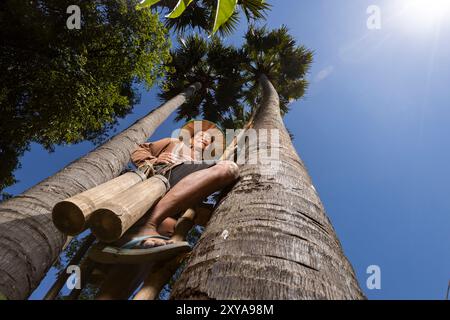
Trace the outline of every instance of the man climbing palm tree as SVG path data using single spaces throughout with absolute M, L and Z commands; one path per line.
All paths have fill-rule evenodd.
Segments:
M 166 176 L 171 187 L 168 193 L 114 245 L 129 249 L 142 249 L 165 245 L 173 242 L 167 237 L 173 234 L 177 218 L 187 209 L 196 205 L 209 195 L 235 182 L 239 175 L 239 167 L 232 161 L 215 161 L 220 154 L 214 154 L 215 149 L 220 152 L 223 145 L 223 137 L 215 125 L 208 121 L 190 121 L 181 131 L 188 134 L 188 143 L 179 139 L 167 138 L 155 142 L 142 144 L 132 153 L 132 162 L 142 171 L 152 174 L 156 173 Z

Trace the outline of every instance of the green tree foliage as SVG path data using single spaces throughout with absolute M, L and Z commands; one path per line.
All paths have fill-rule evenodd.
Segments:
M 260 75 L 265 74 L 275 87 L 280 97 L 280 106 L 282 115 L 288 112 L 289 103 L 303 97 L 308 86 L 308 82 L 305 78 L 309 70 L 313 60 L 313 52 L 301 45 L 297 44 L 295 39 L 290 35 L 286 26 L 269 31 L 266 27 L 258 28 L 250 28 L 245 37 L 245 43 L 243 49 L 245 53 L 244 71 L 250 81 L 251 88 L 246 91 L 247 95 L 247 102 L 253 106 L 258 104 L 258 99 L 261 95 L 260 88 L 258 81 Z
M 152 6 L 165 8 L 171 11 L 166 16 L 165 23 L 167 27 L 181 33 L 187 30 L 197 29 L 202 31 L 215 33 L 217 30 L 221 35 L 226 35 L 232 33 L 238 25 L 240 16 L 238 8 L 239 7 L 249 22 L 264 19 L 271 6 L 264 0 L 167 0 L 144 0 L 136 7 L 140 9 L 148 8 Z
M 220 124 L 224 128 L 242 128 L 251 116 L 259 104 L 261 94 L 258 82 L 260 74 L 265 74 L 275 86 L 280 96 L 280 103 L 283 114 L 288 112 L 290 102 L 301 98 L 304 94 L 308 84 L 306 77 L 313 58 L 313 53 L 303 46 L 297 44 L 286 27 L 284 27 L 270 31 L 265 28 L 250 28 L 245 37 L 245 42 L 241 48 L 223 44 L 219 38 L 214 37 L 209 42 L 199 36 L 193 35 L 180 40 L 180 44 L 172 53 L 173 58 L 168 65 L 171 71 L 167 75 L 161 91 L 160 96 L 163 100 L 168 100 L 174 96 L 190 83 L 198 81 L 202 83 L 203 87 L 190 101 L 181 106 L 178 112 L 177 120 L 201 117 Z
M 18 159 L 33 141 L 39 143 L 50 151 L 56 144 L 74 143 L 85 140 L 99 141 L 115 125 L 118 118 L 124 117 L 138 100 L 137 85 L 152 86 L 165 72 L 164 64 L 169 58 L 170 45 L 165 27 L 159 22 L 158 16 L 147 10 L 136 11 L 134 1 L 120 0 L 75 1 L 71 0 L 36 0 L 26 1 L 4 0 L 0 4 L 0 34 L 2 39 L 0 53 L 0 190 L 15 182 L 12 172 L 18 167 Z M 66 20 L 71 15 L 66 13 L 67 7 L 74 4 L 81 8 L 81 30 L 66 28 Z
M 220 123 L 229 116 L 229 112 L 234 112 L 240 108 L 240 102 L 243 97 L 241 88 L 245 84 L 239 68 L 243 60 L 242 52 L 231 46 L 225 45 L 216 37 L 208 41 L 196 34 L 180 40 L 180 46 L 172 51 L 172 60 L 168 65 L 169 71 L 164 82 L 160 96 L 165 101 L 170 99 L 180 92 L 180 90 L 191 83 L 202 82 L 202 87 L 193 98 L 179 108 L 176 120 L 189 119 L 201 116 L 213 122 Z

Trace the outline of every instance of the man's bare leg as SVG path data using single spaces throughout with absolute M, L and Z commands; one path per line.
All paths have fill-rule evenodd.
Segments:
M 167 218 L 175 216 L 178 213 L 183 212 L 189 208 L 197 204 L 206 197 L 215 192 L 222 189 L 232 183 L 238 178 L 239 170 L 237 166 L 234 162 L 226 161 L 222 161 L 212 167 L 198 171 L 188 175 L 175 185 L 157 204 L 150 213 L 143 217 L 137 226 L 129 230 L 120 241 L 125 243 L 135 237 L 150 235 L 161 235 L 162 222 Z M 149 247 L 163 245 L 171 242 L 171 241 L 156 239 L 148 239 L 143 244 L 144 247 Z

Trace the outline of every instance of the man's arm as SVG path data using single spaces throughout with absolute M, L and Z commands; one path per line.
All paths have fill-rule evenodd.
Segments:
M 165 138 L 154 142 L 139 144 L 137 149 L 131 154 L 131 160 L 136 167 L 139 167 L 146 164 L 154 164 L 158 161 L 158 157 L 161 153 L 171 142 L 171 138 Z

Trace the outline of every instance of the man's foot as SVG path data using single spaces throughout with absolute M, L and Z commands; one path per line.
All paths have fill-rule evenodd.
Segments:
M 162 234 L 158 233 L 156 226 L 150 226 L 146 225 L 144 226 L 138 226 L 130 228 L 113 246 L 121 247 L 130 241 L 136 238 L 147 236 L 171 236 L 167 234 Z M 137 245 L 136 245 L 135 249 L 152 248 L 150 247 L 162 246 L 167 244 L 174 243 L 174 241 L 155 238 L 150 238 L 144 240 Z

